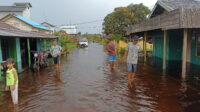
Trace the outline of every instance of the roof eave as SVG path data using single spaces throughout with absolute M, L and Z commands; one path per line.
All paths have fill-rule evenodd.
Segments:
M 148 17 L 149 18 L 151 18 L 153 13 L 158 5 L 159 5 L 167 11 L 171 11 L 174 10 L 174 9 L 168 6 L 164 3 L 162 1 L 158 0 L 153 9 Z

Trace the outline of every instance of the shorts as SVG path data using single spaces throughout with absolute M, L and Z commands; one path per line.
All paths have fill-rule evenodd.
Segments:
M 59 64 L 59 56 L 55 57 L 53 57 L 54 63 L 55 64 Z
M 127 66 L 128 72 L 136 72 L 137 68 L 137 64 L 133 64 L 127 63 Z
M 117 57 L 115 56 L 109 56 L 108 59 L 108 61 L 116 61 Z

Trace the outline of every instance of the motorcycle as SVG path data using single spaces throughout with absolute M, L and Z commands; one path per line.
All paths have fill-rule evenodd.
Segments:
M 33 71 L 35 72 L 40 70 L 40 68 L 44 68 L 49 66 L 49 61 L 48 56 L 49 58 L 49 53 L 46 51 L 42 51 L 42 49 L 39 53 L 36 51 L 34 51 L 34 58 Z
M 39 57 L 40 61 L 40 67 L 44 68 L 48 66 L 49 64 L 48 55 L 50 54 L 46 51 L 40 51 Z
M 33 71 L 34 72 L 41 70 L 40 69 L 40 62 L 38 52 L 34 52 L 34 58 L 33 56 L 34 60 L 33 69 L 32 67 Z

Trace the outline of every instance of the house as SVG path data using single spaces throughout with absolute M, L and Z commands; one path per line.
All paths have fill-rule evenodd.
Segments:
M 200 67 L 200 23 L 200 0 L 159 0 L 154 7 L 148 19 L 149 20 L 144 21 L 140 23 L 129 26 L 126 31 L 127 35 L 131 36 L 136 35 L 144 36 L 145 44 L 148 40 L 152 40 L 153 46 L 153 53 L 151 58 L 147 58 L 146 51 L 143 53 L 145 54 L 144 61 L 147 62 L 151 61 L 151 65 L 157 68 L 165 70 L 168 74 L 172 73 L 173 74 L 181 74 L 182 77 L 186 77 L 186 74 L 189 74 L 191 76 L 199 76 L 200 71 L 199 67 Z
M 22 30 L 32 32 L 40 32 L 48 34 L 52 33 L 51 32 L 51 30 L 47 27 L 44 26 L 36 22 L 21 16 L 13 14 L 10 14 L 6 16 L 1 19 L 0 20 L 1 21 L 11 25 Z
M 76 35 L 77 34 L 77 30 L 76 26 L 61 26 L 61 30 L 64 30 L 67 34 L 72 35 Z
M 31 63 L 33 63 L 33 53 L 30 51 L 39 51 L 42 49 L 47 49 L 47 41 L 51 41 L 53 39 L 58 38 L 56 37 L 48 34 L 37 32 L 33 32 L 25 31 L 21 30 L 3 22 L 0 22 L 0 62 L 4 61 L 8 58 L 13 58 L 15 61 L 16 66 L 18 70 L 18 72 L 21 72 L 26 69 L 26 68 L 31 67 Z
M 49 28 L 51 32 L 51 34 L 55 33 L 56 31 L 56 26 L 53 25 L 49 23 L 45 22 L 41 23 L 41 25 L 42 25 Z
M 29 3 L 14 3 L 13 6 L 0 6 L 0 19 L 4 17 L 9 14 L 13 14 L 17 15 L 30 19 L 31 17 L 30 12 L 30 8 L 33 6 Z

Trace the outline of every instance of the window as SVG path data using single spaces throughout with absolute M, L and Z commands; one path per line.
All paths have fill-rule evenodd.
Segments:
M 196 40 L 197 53 L 197 56 L 200 56 L 200 36 L 198 36 Z

